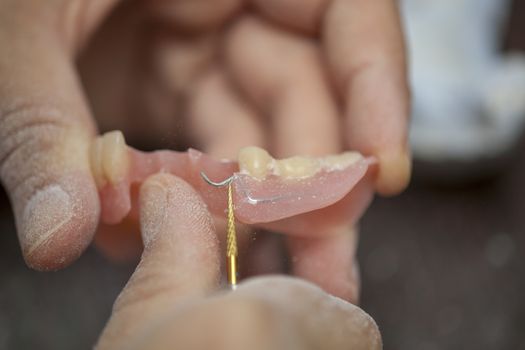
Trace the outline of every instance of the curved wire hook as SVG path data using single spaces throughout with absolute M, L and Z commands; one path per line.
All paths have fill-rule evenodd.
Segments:
M 224 180 L 220 182 L 215 182 L 209 179 L 209 178 L 205 173 L 201 171 L 200 174 L 203 179 L 209 184 L 215 187 L 222 187 L 228 185 L 233 181 L 234 177 L 234 175 L 231 176 Z

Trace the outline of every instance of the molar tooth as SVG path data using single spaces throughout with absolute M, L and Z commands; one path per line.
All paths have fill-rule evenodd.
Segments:
M 279 176 L 290 178 L 303 178 L 312 176 L 316 174 L 320 169 L 320 165 L 317 159 L 311 157 L 296 156 L 280 160 L 277 161 L 277 171 Z
M 124 137 L 121 131 L 113 131 L 107 133 L 102 136 L 103 143 L 102 162 L 102 168 L 107 180 L 114 184 L 120 181 L 127 173 L 129 162 L 127 149 Z
M 335 155 L 331 155 L 321 158 L 321 163 L 323 167 L 328 170 L 338 170 L 343 169 L 357 162 L 363 158 L 361 154 L 357 152 L 348 151 L 340 154 Z
M 92 173 L 98 188 L 102 187 L 106 184 L 106 180 L 103 171 L 102 167 L 102 163 L 103 141 L 102 136 L 98 136 L 93 142 L 90 149 L 90 162 Z
M 253 146 L 242 148 L 239 152 L 238 157 L 239 167 L 241 172 L 244 172 L 258 179 L 264 179 L 273 165 L 275 160 L 271 157 L 267 151 L 261 148 Z

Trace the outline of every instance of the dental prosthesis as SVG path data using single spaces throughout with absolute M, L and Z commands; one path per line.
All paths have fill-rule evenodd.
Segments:
M 217 160 L 192 148 L 185 152 L 163 150 L 146 153 L 127 146 L 121 131 L 113 131 L 94 139 L 91 150 L 91 168 L 98 188 L 101 201 L 101 221 L 106 224 L 117 224 L 129 215 L 137 215 L 137 187 L 150 175 L 160 172 L 171 173 L 183 179 L 194 187 L 214 215 L 225 216 L 226 208 L 227 189 L 211 186 L 202 179 L 201 172 L 205 173 L 211 180 L 218 182 L 233 176 L 231 184 L 236 218 L 239 222 L 258 225 L 292 234 L 305 235 L 315 235 L 317 230 L 328 225 L 347 225 L 354 222 L 368 205 L 373 195 L 370 169 L 375 163 L 374 158 L 363 156 L 355 151 L 318 158 L 298 156 L 279 160 L 272 158 L 265 150 L 255 147 L 248 147 L 240 150 L 237 162 L 228 160 Z

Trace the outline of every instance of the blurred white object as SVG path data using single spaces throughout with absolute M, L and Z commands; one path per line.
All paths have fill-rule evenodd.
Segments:
M 411 82 L 413 90 L 413 119 L 411 128 L 411 142 L 416 159 L 435 162 L 446 161 L 469 161 L 497 157 L 512 148 L 521 136 L 525 118 L 525 58 L 521 54 L 505 55 L 500 52 L 501 34 L 511 3 L 507 0 L 402 0 L 401 5 L 408 37 L 411 69 Z

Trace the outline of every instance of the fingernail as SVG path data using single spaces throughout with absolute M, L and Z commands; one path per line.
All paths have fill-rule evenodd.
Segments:
M 26 205 L 22 215 L 22 220 L 20 234 L 20 240 L 26 256 L 30 254 L 45 242 L 71 220 L 73 213 L 72 201 L 70 196 L 60 185 L 50 185 L 37 191 L 31 198 Z
M 360 294 L 360 289 L 361 281 L 360 276 L 359 265 L 357 259 L 354 259 L 352 266 L 350 270 L 350 277 L 349 275 L 350 286 L 347 300 L 354 304 L 359 304 Z
M 411 156 L 406 152 L 402 152 L 398 153 L 391 153 L 380 157 L 380 167 L 379 176 L 377 184 L 377 191 L 384 195 L 394 195 L 400 193 L 408 186 L 411 173 Z
M 166 220 L 167 206 L 167 189 L 161 185 L 150 181 L 145 183 L 141 189 L 140 202 L 140 210 L 141 232 L 144 246 L 147 247 L 155 240 Z

